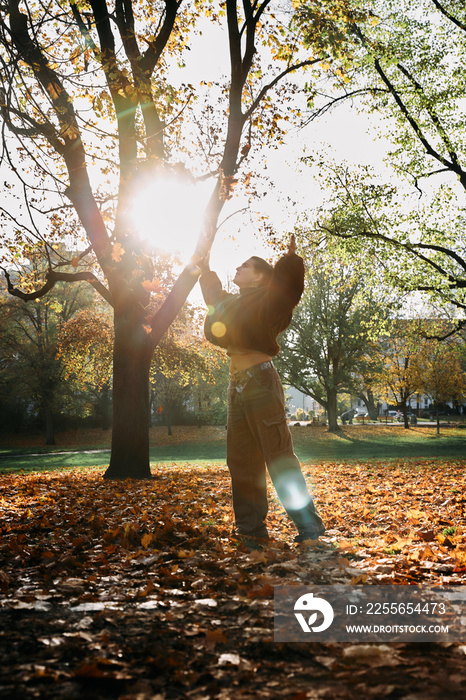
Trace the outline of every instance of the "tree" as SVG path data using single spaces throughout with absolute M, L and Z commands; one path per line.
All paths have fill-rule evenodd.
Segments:
M 420 348 L 420 339 L 415 321 L 404 319 L 395 319 L 392 323 L 387 337 L 381 339 L 380 351 L 384 359 L 384 367 L 380 379 L 379 391 L 388 404 L 394 402 L 400 409 L 403 415 L 405 429 L 409 427 L 408 412 L 409 402 L 412 396 L 421 391 L 421 377 L 418 371 L 417 359 Z
M 337 420 L 337 396 L 342 393 L 354 393 L 357 385 L 356 373 L 364 371 L 367 363 L 367 346 L 383 321 L 387 307 L 380 304 L 375 291 L 371 288 L 368 275 L 363 276 L 358 269 L 339 263 L 336 259 L 317 255 L 310 261 L 304 296 L 296 310 L 289 330 L 283 340 L 279 366 L 286 382 L 317 401 L 327 410 L 329 431 L 339 431 Z
M 101 426 L 105 431 L 111 427 L 110 409 L 111 405 L 111 383 L 113 328 L 108 308 L 95 308 L 89 309 L 82 309 L 63 325 L 59 334 L 57 352 L 63 364 L 66 378 L 78 384 L 82 391 L 95 395 L 95 413 L 99 414 Z
M 452 400 L 462 399 L 466 391 L 466 377 L 462 363 L 461 353 L 464 352 L 464 342 L 457 338 L 451 339 L 446 342 L 440 343 L 435 339 L 426 338 L 426 329 L 420 350 L 415 359 L 416 370 L 420 380 L 420 387 L 423 393 L 430 397 L 436 408 L 437 420 L 437 433 L 440 433 L 439 410 L 439 404 Z M 424 321 L 423 326 L 436 324 L 440 325 L 438 320 L 431 319 L 429 323 Z M 448 335 L 448 328 L 437 329 L 437 334 Z
M 351 48 L 348 53 L 349 66 L 342 76 L 333 104 L 337 104 L 348 97 L 358 95 L 366 108 L 385 117 L 383 131 L 393 139 L 394 147 L 390 155 L 390 164 L 407 185 L 392 202 L 393 211 L 404 211 L 404 216 L 385 223 L 367 220 L 366 229 L 348 230 L 334 229 L 333 233 L 349 241 L 354 252 L 360 240 L 359 251 L 368 250 L 385 260 L 393 281 L 404 290 L 419 290 L 444 303 L 456 305 L 457 315 L 456 326 L 448 331 L 452 334 L 466 323 L 466 268 L 464 226 L 466 175 L 466 159 L 463 106 L 466 95 L 466 73 L 462 59 L 466 46 L 466 17 L 464 3 L 459 0 L 423 0 L 414 4 L 406 0 L 368 0 L 362 4 L 366 12 L 361 14 L 359 3 L 348 4 L 346 12 L 342 12 L 337 23 L 340 34 L 346 34 Z M 312 43 L 314 36 L 312 19 L 321 2 L 298 2 L 296 21 L 308 30 L 308 41 Z M 372 196 L 372 183 L 367 193 L 362 189 L 346 195 L 352 206 L 366 207 Z M 340 54 L 329 51 L 329 68 L 337 78 L 336 65 L 340 66 Z M 315 116 L 331 105 L 327 100 L 323 107 L 314 111 Z
M 211 378 L 206 378 L 202 375 L 198 375 L 196 383 L 194 387 L 194 402 L 198 428 L 204 425 L 222 425 L 226 426 L 227 420 L 227 391 L 229 379 L 228 370 L 229 361 L 227 355 L 220 353 L 215 358 L 216 362 L 211 368 Z
M 41 415 L 45 428 L 46 444 L 55 445 L 55 416 L 70 402 L 72 390 L 76 387 L 68 382 L 63 363 L 57 355 L 60 330 L 73 316 L 77 311 L 93 301 L 88 288 L 81 284 L 73 287 L 56 286 L 46 299 L 38 299 L 34 304 L 26 305 L 17 299 L 10 297 L 3 292 L 1 299 L 1 350 L 4 387 L 17 398 L 21 397 L 25 407 Z M 28 275 L 34 279 L 40 273 L 40 261 L 28 270 Z
M 7 243 L 14 257 L 27 256 L 37 244 L 49 252 L 60 237 L 74 235 L 86 242 L 69 261 L 75 270 L 66 272 L 51 260 L 42 282 L 29 291 L 14 283 L 6 271 L 9 292 L 27 302 L 42 297 L 59 282 L 87 281 L 112 306 L 114 318 L 112 451 L 106 478 L 149 478 L 149 373 L 153 352 L 184 303 L 198 276 L 197 268 L 187 265 L 160 304 L 151 304 L 158 294 L 151 257 L 132 226 L 131 204 L 134 193 L 148 177 L 190 176 L 189 169 L 200 168 L 198 153 L 206 154 L 205 175 L 212 175 L 214 183 L 194 253 L 196 260 L 208 257 L 222 211 L 240 175 L 245 185 L 252 175 L 242 169 L 250 150 L 262 143 L 277 144 L 283 137 L 282 125 L 295 116 L 285 97 L 296 90 L 288 78 L 294 71 L 323 62 L 321 52 L 302 52 L 298 30 L 288 31 L 282 17 L 273 15 L 270 0 L 260 2 L 227 0 L 218 10 L 211 2 L 203 5 L 209 26 L 226 18 L 230 76 L 224 85 L 206 81 L 204 96 L 209 102 L 203 112 L 202 130 L 196 134 L 196 95 L 193 85 L 180 82 L 179 71 L 190 56 L 189 35 L 197 30 L 201 4 L 167 0 L 152 3 L 58 0 L 46 4 L 31 2 L 22 10 L 19 0 L 7 0 L 0 9 L 1 80 L 0 107 L 3 123 L 3 163 L 18 177 L 28 219 L 23 221 L 14 207 L 3 211 L 15 230 Z M 157 228 L 157 211 L 151 223 Z
M 219 366 L 223 353 L 218 349 L 214 348 L 187 325 L 182 333 L 176 333 L 171 329 L 156 350 L 156 356 L 151 368 L 151 384 L 153 396 L 152 403 L 157 406 L 167 427 L 168 434 L 172 435 L 172 425 L 176 412 L 197 400 L 199 414 L 201 400 L 201 386 L 204 381 L 214 383 L 214 377 L 213 370 Z
M 353 378 L 355 387 L 354 391 L 356 396 L 363 401 L 367 409 L 370 419 L 376 421 L 378 418 L 381 398 L 377 383 L 379 377 L 382 370 L 383 360 L 380 353 L 379 338 L 375 340 L 368 339 L 365 349 L 364 359 L 357 371 L 354 374 Z

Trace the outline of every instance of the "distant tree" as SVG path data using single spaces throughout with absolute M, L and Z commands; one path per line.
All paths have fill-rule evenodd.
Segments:
M 435 339 L 423 337 L 420 349 L 415 359 L 416 371 L 420 381 L 420 391 L 430 397 L 436 409 L 437 425 L 437 433 L 440 433 L 439 410 L 439 404 L 463 399 L 466 393 L 466 376 L 462 361 L 462 355 L 464 351 L 464 340 L 457 338 L 451 339 L 447 342 L 440 343 Z M 432 320 L 422 324 L 424 333 L 428 332 L 432 333 L 432 325 L 437 326 L 436 330 L 437 334 L 447 335 L 448 331 L 444 322 Z
M 310 260 L 304 295 L 294 314 L 291 326 L 281 341 L 282 349 L 278 362 L 285 381 L 323 406 L 327 413 L 329 430 L 339 431 L 337 420 L 337 397 L 343 393 L 355 393 L 355 375 L 366 366 L 368 343 L 378 333 L 386 314 L 388 305 L 381 305 L 374 287 L 370 287 L 368 275 L 363 276 L 356 268 L 339 263 L 337 259 L 325 258 L 318 254 Z
M 92 298 L 86 285 L 77 285 L 73 288 L 57 285 L 47 299 L 39 299 L 32 305 L 27 305 L 3 292 L 1 299 L 1 329 L 0 350 L 2 358 L 3 371 L 9 391 L 14 393 L 15 399 L 22 397 L 23 405 L 28 407 L 29 411 L 39 415 L 45 427 L 46 444 L 55 445 L 55 417 L 68 406 L 73 405 L 72 394 L 76 386 L 68 382 L 64 366 L 57 354 L 60 330 L 83 306 L 91 304 Z M 40 273 L 40 262 L 29 269 L 28 275 L 33 278 Z
M 65 377 L 79 386 L 80 390 L 94 396 L 94 413 L 98 414 L 102 428 L 106 429 L 110 428 L 111 422 L 110 410 L 111 404 L 111 396 L 113 325 L 108 309 L 102 308 L 102 305 L 96 305 L 91 309 L 82 309 L 61 327 L 58 340 L 57 353 L 64 367 Z
M 383 359 L 383 368 L 377 379 L 378 383 L 378 390 L 383 399 L 400 407 L 404 420 L 404 427 L 409 428 L 408 412 L 410 400 L 414 395 L 421 392 L 422 378 L 418 361 L 422 339 L 419 332 L 419 324 L 417 319 L 398 319 L 393 320 L 390 325 L 388 334 L 380 339 L 379 351 Z
M 199 401 L 202 407 L 202 387 L 204 382 L 214 383 L 214 369 L 218 367 L 223 355 L 188 327 L 182 333 L 169 330 L 167 336 L 158 346 L 152 367 L 151 377 L 152 397 L 151 403 L 160 411 L 160 417 L 167 427 L 168 433 L 172 435 L 172 425 L 174 416 L 183 408 L 186 410 L 191 402 L 193 413 L 199 409 Z
M 383 359 L 380 352 L 380 341 L 369 339 L 365 351 L 364 357 L 358 369 L 353 375 L 355 395 L 364 402 L 371 420 L 377 420 L 381 403 L 381 397 L 377 385 L 377 381 L 383 366 Z
M 194 409 L 196 416 L 198 426 L 207 425 L 226 425 L 227 419 L 227 389 L 229 380 L 228 371 L 229 360 L 225 354 L 218 352 L 212 359 L 210 370 L 210 377 L 203 373 L 197 374 L 197 381 L 193 388 Z

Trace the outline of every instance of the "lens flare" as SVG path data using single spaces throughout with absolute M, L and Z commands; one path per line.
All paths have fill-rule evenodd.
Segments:
M 306 487 L 301 473 L 294 470 L 288 470 L 278 476 L 275 481 L 275 486 L 280 499 L 287 510 L 295 511 L 303 509 L 310 503 L 311 499 Z

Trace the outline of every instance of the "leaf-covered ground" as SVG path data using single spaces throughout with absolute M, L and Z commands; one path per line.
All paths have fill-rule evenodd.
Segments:
M 295 698 L 403 698 L 411 700 L 466 697 L 466 645 L 462 644 L 278 644 L 273 641 L 273 585 L 350 583 L 364 585 L 384 583 L 466 585 L 465 461 L 420 460 L 373 463 L 304 465 L 328 531 L 317 546 L 293 545 L 294 531 L 273 497 L 268 521 L 272 541 L 261 550 L 249 551 L 230 536 L 232 525 L 228 474 L 225 467 L 154 467 L 154 482 L 103 482 L 100 470 L 56 472 L 1 477 L 1 497 L 0 584 L 2 591 L 0 635 L 1 659 L 0 697 L 5 698 Z

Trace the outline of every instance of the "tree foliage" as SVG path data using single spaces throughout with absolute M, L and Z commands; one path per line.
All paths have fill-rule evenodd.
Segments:
M 371 281 L 369 273 L 343 263 L 326 252 L 316 254 L 309 262 L 305 293 L 295 312 L 291 326 L 282 343 L 280 365 L 286 382 L 317 401 L 327 411 L 330 430 L 337 430 L 337 396 L 342 393 L 357 393 L 360 386 L 356 376 L 369 373 L 372 360 L 370 356 L 370 344 L 381 332 L 389 305 L 381 302 L 380 294 Z
M 459 337 L 449 337 L 448 342 L 438 343 L 436 339 L 431 337 L 433 334 L 437 335 L 448 336 L 450 330 L 444 321 L 432 319 L 428 321 L 421 321 L 419 325 L 422 336 L 421 348 L 415 359 L 415 364 L 423 394 L 429 396 L 436 409 L 437 417 L 437 432 L 439 432 L 439 405 L 449 402 L 464 402 L 466 391 L 466 375 L 464 370 L 463 361 L 465 349 L 464 339 Z M 429 326 L 437 326 L 434 331 Z
M 364 230 L 351 231 L 334 229 L 333 233 L 351 241 L 350 249 L 364 251 L 369 246 L 390 267 L 394 266 L 392 280 L 405 290 L 420 290 L 445 303 L 454 304 L 457 309 L 457 327 L 463 326 L 466 307 L 466 267 L 464 230 L 466 171 L 463 107 L 466 87 L 466 74 L 462 59 L 466 45 L 466 18 L 463 3 L 456 0 L 424 0 L 420 3 L 369 0 L 349 3 L 338 19 L 339 32 L 346 35 L 350 67 L 345 74 L 346 82 L 335 80 L 334 105 L 352 95 L 359 95 L 361 107 L 381 117 L 383 134 L 388 135 L 394 144 L 388 160 L 398 177 L 398 192 L 391 186 L 392 220 L 375 220 Z M 346 185 L 340 188 L 340 195 L 344 190 L 348 207 L 367 207 L 372 197 L 373 183 L 366 180 L 369 192 L 360 187 L 350 193 Z M 312 17 L 318 2 L 297 2 L 297 19 L 307 30 L 310 42 L 312 37 Z M 329 67 L 336 76 L 341 57 L 338 49 L 329 55 Z M 313 114 L 322 112 L 317 104 Z
M 67 324 L 72 322 L 77 312 L 91 305 L 92 296 L 83 284 L 72 287 L 57 285 L 47 297 L 28 305 L 10 296 L 3 290 L 0 298 L 1 314 L 1 335 L 0 352 L 2 360 L 2 384 L 3 404 L 8 407 L 21 401 L 22 407 L 18 420 L 34 416 L 39 418 L 45 429 L 47 444 L 55 444 L 54 429 L 55 420 L 62 411 L 71 414 L 83 409 L 73 392 L 78 388 L 75 382 L 69 383 L 63 361 L 57 356 L 60 333 Z M 40 260 L 35 260 L 26 273 L 29 278 L 38 278 L 41 274 Z

